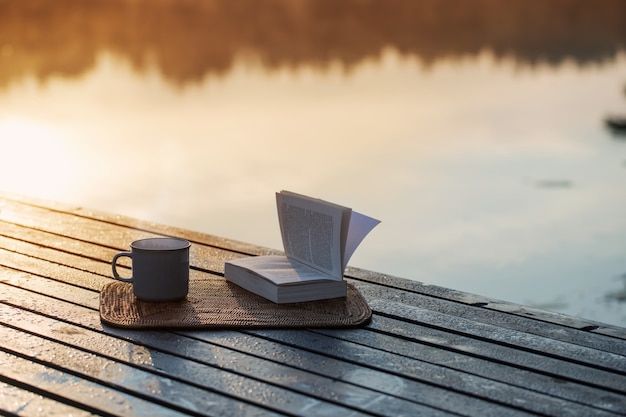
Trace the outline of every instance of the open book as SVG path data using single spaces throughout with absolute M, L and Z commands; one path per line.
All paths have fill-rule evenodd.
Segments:
M 248 290 L 277 303 L 302 302 L 346 296 L 347 288 L 343 273 L 351 256 L 364 238 L 380 221 L 356 212 L 346 207 L 287 191 L 276 193 L 277 209 L 285 256 L 275 255 L 243 258 L 225 262 L 225 278 L 230 281 Z

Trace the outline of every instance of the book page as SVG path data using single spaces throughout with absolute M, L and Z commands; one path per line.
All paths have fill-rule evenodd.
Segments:
M 380 221 L 370 217 L 354 211 L 352 211 L 348 232 L 343 262 L 343 269 L 347 266 L 349 260 L 359 245 L 368 233 L 376 226 L 380 223 Z
M 347 232 L 342 235 L 342 220 L 351 210 L 345 207 L 293 193 L 284 191 L 276 194 L 279 221 L 284 248 L 286 255 L 332 276 L 336 279 L 343 279 L 343 253 Z
M 245 258 L 230 261 L 230 263 L 248 269 L 264 279 L 268 280 L 277 285 L 295 285 L 307 282 L 325 280 L 334 280 L 334 278 L 316 269 L 290 259 L 285 256 L 275 255 L 262 256 Z

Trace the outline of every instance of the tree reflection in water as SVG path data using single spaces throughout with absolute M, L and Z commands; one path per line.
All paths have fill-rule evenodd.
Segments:
M 403 54 L 417 57 L 426 65 L 444 59 L 475 55 L 488 48 L 496 58 L 512 57 L 523 66 L 541 63 L 556 64 L 570 59 L 582 66 L 612 59 L 626 41 L 626 3 L 620 0 L 600 0 L 592 2 L 561 0 L 529 3 L 525 0 L 496 1 L 492 0 L 368 0 L 264 0 L 221 1 L 217 0 L 88 0 L 5 0 L 0 2 L 0 88 L 33 73 L 42 82 L 54 75 L 78 76 L 93 68 L 99 52 L 112 52 L 130 61 L 137 71 L 145 70 L 154 62 L 164 77 L 177 86 L 200 81 L 208 74 L 225 74 L 240 55 L 251 55 L 269 69 L 287 66 L 307 65 L 322 69 L 337 61 L 349 68 L 366 59 L 379 56 L 384 48 L 390 47 Z

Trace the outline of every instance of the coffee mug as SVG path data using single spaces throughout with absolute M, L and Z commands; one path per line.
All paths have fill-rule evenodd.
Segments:
M 119 280 L 132 283 L 135 296 L 141 300 L 150 301 L 173 301 L 185 298 L 188 292 L 189 284 L 189 255 L 191 243 L 186 240 L 175 238 L 149 238 L 135 241 L 131 243 L 131 251 L 125 251 L 117 253 L 112 260 L 112 271 L 115 278 Z M 122 257 L 132 258 L 132 276 L 128 278 L 121 277 L 117 271 L 117 260 Z

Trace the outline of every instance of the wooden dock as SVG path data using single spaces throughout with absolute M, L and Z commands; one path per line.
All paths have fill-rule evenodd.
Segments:
M 626 415 L 626 329 L 530 308 L 350 267 L 346 279 L 361 291 L 374 312 L 371 322 L 363 328 L 351 329 L 177 331 L 120 329 L 102 325 L 99 316 L 99 290 L 112 279 L 110 262 L 114 254 L 129 247 L 131 241 L 145 237 L 167 235 L 191 240 L 192 280 L 209 274 L 220 277 L 225 260 L 235 257 L 271 253 L 267 249 L 222 238 L 84 209 L 0 194 L 0 414 L 9 415 L 247 416 L 256 415 L 324 416 L 372 415 L 377 416 L 603 416 Z

